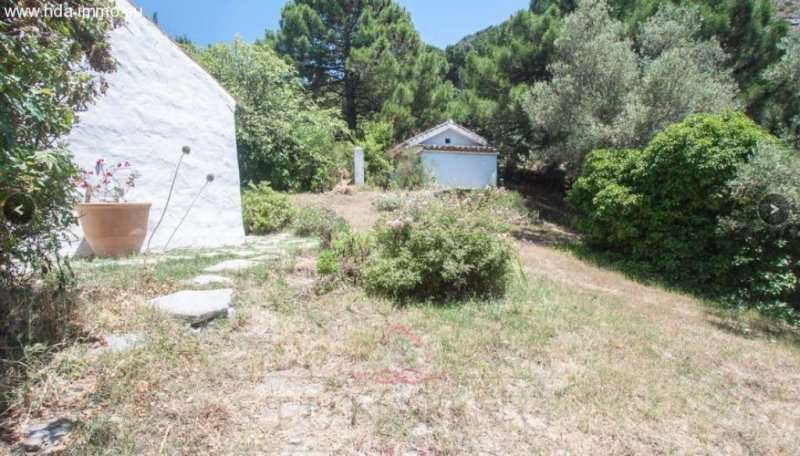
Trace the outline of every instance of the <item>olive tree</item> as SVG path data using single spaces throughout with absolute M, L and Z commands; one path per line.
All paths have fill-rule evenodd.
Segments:
M 701 40 L 695 38 L 699 22 L 693 10 L 676 7 L 666 7 L 643 23 L 635 38 L 629 38 L 623 23 L 610 17 L 607 3 L 602 0 L 586 0 L 576 11 L 565 18 L 561 34 L 555 42 L 555 59 L 548 67 L 553 79 L 534 84 L 523 104 L 533 126 L 544 139 L 540 154 L 568 164 L 572 174 L 577 173 L 586 155 L 595 149 L 637 147 L 647 144 L 659 131 L 693 113 L 702 112 L 721 112 L 735 106 L 736 87 L 729 70 L 724 67 L 725 55 L 715 39 Z

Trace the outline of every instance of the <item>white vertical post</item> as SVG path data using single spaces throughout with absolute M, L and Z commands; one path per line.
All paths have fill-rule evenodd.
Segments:
M 365 184 L 364 165 L 364 153 L 363 148 L 359 147 L 355 147 L 354 152 L 354 163 L 355 185 L 358 186 L 362 186 Z

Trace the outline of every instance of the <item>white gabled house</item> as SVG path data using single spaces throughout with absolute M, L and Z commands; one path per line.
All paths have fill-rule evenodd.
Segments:
M 102 157 L 108 162 L 127 161 L 142 174 L 129 196 L 129 202 L 152 202 L 147 237 L 151 234 L 165 206 L 170 186 L 183 146 L 190 145 L 191 153 L 183 159 L 166 216 L 153 239 L 151 248 L 163 248 L 173 230 L 181 224 L 169 247 L 213 247 L 243 243 L 245 238 L 241 214 L 240 187 L 234 117 L 236 101 L 220 84 L 128 0 L 115 0 L 115 4 L 125 15 L 125 24 L 112 32 L 110 39 L 112 54 L 118 62 L 118 71 L 104 76 L 109 86 L 106 94 L 97 98 L 96 103 L 85 112 L 79 113 L 79 120 L 66 140 L 77 164 L 85 169 L 93 169 L 95 161 Z M 182 225 L 181 220 L 209 174 L 214 174 L 214 180 L 202 191 Z M 77 241 L 70 248 L 74 253 L 78 248 Z
M 420 154 L 423 165 L 434 175 L 436 185 L 445 188 L 471 189 L 497 185 L 497 164 L 498 152 L 486 139 L 452 120 L 447 121 L 419 134 L 393 147 L 391 151 L 410 148 L 415 149 Z

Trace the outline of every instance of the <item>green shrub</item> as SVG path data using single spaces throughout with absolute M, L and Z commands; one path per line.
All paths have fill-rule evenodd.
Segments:
M 340 232 L 335 237 L 331 244 L 330 248 L 323 251 L 320 255 L 317 266 L 318 272 L 323 275 L 338 275 L 340 278 L 349 280 L 356 284 L 360 282 L 362 269 L 373 249 L 373 239 L 368 235 L 357 235 L 347 232 Z
M 342 233 L 349 233 L 350 227 L 344 219 L 328 208 L 302 207 L 295 211 L 292 226 L 293 232 L 299 236 L 318 236 L 322 242 L 323 247 L 329 247 L 337 234 Z
M 800 157 L 798 153 L 773 144 L 766 144 L 759 147 L 751 159 L 739 169 L 736 176 L 729 186 L 737 207 L 720 219 L 717 229 L 719 242 L 732 252 L 734 260 L 729 273 L 737 277 L 748 277 L 748 286 L 739 288 L 728 300 L 739 307 L 743 303 L 752 303 L 760 310 L 800 322 Z M 776 194 L 784 196 L 789 204 L 789 220 L 777 227 L 760 221 L 758 211 L 759 204 L 765 195 Z
M 504 188 L 486 187 L 482 189 L 472 190 L 467 194 L 477 207 L 484 208 L 490 212 L 492 216 L 508 221 L 509 225 L 515 228 L 527 224 L 537 218 L 538 214 L 528 208 L 522 195 L 515 191 L 510 191 Z
M 443 299 L 495 295 L 503 292 L 507 282 L 512 250 L 504 236 L 510 228 L 499 218 L 490 216 L 485 209 L 451 196 L 432 200 L 406 208 L 394 220 L 381 220 L 373 230 L 374 250 L 365 263 L 363 269 L 363 283 L 368 292 L 389 297 L 402 302 L 412 299 Z
M 256 185 L 250 183 L 247 189 L 242 194 L 242 213 L 245 229 L 248 234 L 263 235 L 277 231 L 285 227 L 292 219 L 293 210 L 287 196 L 276 191 L 271 188 L 269 182 L 264 181 Z
M 407 196 L 403 195 L 387 195 L 385 196 L 381 196 L 372 201 L 372 206 L 379 212 L 392 212 L 401 209 L 406 204 L 407 200 Z
M 339 270 L 339 264 L 336 258 L 335 252 L 332 250 L 323 250 L 320 254 L 318 259 L 317 266 L 317 272 L 321 275 L 331 275 L 336 274 Z
M 79 176 L 67 146 L 61 139 L 71 131 L 77 112 L 84 109 L 106 91 L 104 75 L 117 69 L 108 40 L 112 30 L 124 21 L 120 16 L 112 21 L 81 17 L 65 20 L 47 15 L 34 17 L 3 17 L 0 38 L 0 88 L 0 205 L 12 193 L 25 193 L 34 200 L 37 208 L 34 219 L 23 225 L 8 224 L 0 215 L 0 289 L 23 287 L 34 274 L 54 270 L 64 272 L 59 254 L 69 230 L 77 223 L 73 210 L 78 198 L 74 182 Z M 90 7 L 106 4 L 97 0 L 81 0 L 70 3 L 74 7 Z M 29 7 L 41 7 L 47 2 L 36 0 L 25 3 Z
M 368 121 L 364 128 L 363 148 L 366 167 L 365 174 L 366 183 L 371 186 L 385 189 L 388 187 L 393 168 L 393 165 L 385 153 L 386 148 L 392 144 L 393 128 L 392 124 L 384 121 Z
M 292 64 L 287 62 L 269 46 L 258 43 L 252 44 L 236 37 L 232 42 L 215 44 L 194 51 L 194 56 L 237 100 L 235 120 L 238 159 L 243 182 L 270 181 L 273 188 L 282 191 L 327 191 L 338 182 L 340 173 L 352 160 L 352 144 L 338 142 L 336 138 L 347 138 L 348 130 L 336 109 L 326 109 L 317 104 L 305 89 Z
M 694 115 L 662 132 L 642 151 L 601 150 L 589 155 L 582 174 L 568 194 L 567 203 L 581 213 L 576 222 L 589 246 L 610 253 L 674 284 L 742 306 L 763 309 L 784 306 L 797 284 L 797 220 L 782 227 L 769 227 L 757 215 L 757 203 L 770 191 L 792 196 L 798 193 L 797 158 L 779 146 L 776 138 L 769 135 L 743 114 L 729 113 L 721 116 Z M 777 181 L 778 174 L 786 175 Z
M 394 189 L 409 190 L 416 190 L 425 188 L 430 186 L 434 183 L 434 179 L 431 173 L 425 168 L 420 155 L 414 149 L 405 149 L 395 157 L 395 166 L 390 179 L 389 186 Z
M 60 343 L 74 333 L 74 314 L 77 303 L 73 277 L 67 261 L 60 256 L 66 241 L 76 241 L 70 231 L 78 222 L 72 210 L 79 199 L 74 181 L 79 177 L 68 145 L 62 140 L 71 130 L 77 115 L 105 92 L 107 86 L 104 75 L 115 70 L 116 62 L 111 54 L 110 33 L 125 20 L 121 16 L 108 21 L 79 15 L 69 19 L 42 14 L 29 17 L 5 15 L 0 23 L 0 122 L 0 206 L 12 193 L 22 193 L 31 197 L 37 206 L 32 220 L 24 224 L 12 224 L 0 214 L 0 370 L 0 408 L 7 411 L 12 382 L 22 376 L 37 355 L 29 347 Z M 109 2 L 98 0 L 75 0 L 68 3 L 73 8 L 109 6 Z M 25 7 L 40 8 L 51 2 L 33 0 L 25 2 Z M 3 8 L 19 3 L 3 1 Z

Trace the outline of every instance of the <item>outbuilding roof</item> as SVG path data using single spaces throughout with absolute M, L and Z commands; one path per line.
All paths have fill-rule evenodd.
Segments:
M 418 146 L 422 149 L 427 150 L 447 152 L 457 152 L 480 153 L 486 153 L 499 154 L 496 148 L 489 146 L 470 146 L 448 145 L 433 145 L 421 144 Z
M 478 146 L 451 146 L 453 145 L 442 146 L 454 151 L 459 147 L 481 147 L 490 149 L 494 151 L 487 139 L 479 135 L 473 131 L 457 123 L 451 119 L 431 128 L 409 138 L 404 141 L 393 146 L 387 151 L 390 154 L 400 149 L 424 144 L 424 141 L 433 137 L 449 129 L 454 130 L 478 143 Z M 431 145 L 425 145 L 425 149 L 431 149 Z M 449 150 L 447 149 L 439 149 L 442 150 Z

